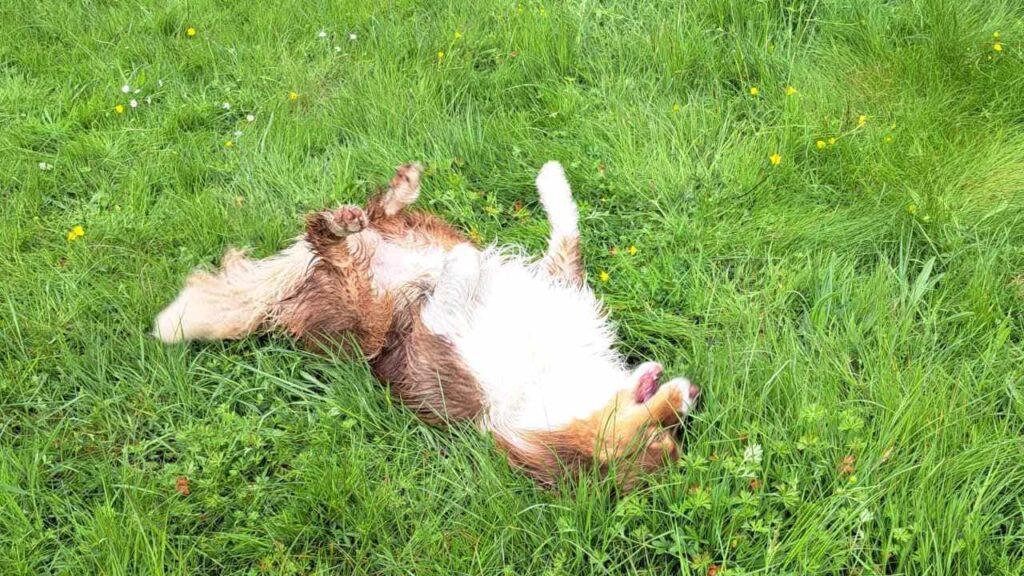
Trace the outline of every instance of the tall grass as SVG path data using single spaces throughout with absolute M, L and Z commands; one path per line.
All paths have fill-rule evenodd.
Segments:
M 0 475 L 0 572 L 7 574 L 602 574 L 1021 574 L 1024 570 L 1024 28 L 1018 2 L 797 0 L 383 2 L 43 1 L 0 1 Z M 546 228 L 532 185 L 536 168 L 553 157 L 566 165 L 580 205 L 589 276 L 616 318 L 624 351 L 634 359 L 656 358 L 703 386 L 705 402 L 686 433 L 686 457 L 635 494 L 617 498 L 609 484 L 585 477 L 576 488 L 546 493 L 509 468 L 487 438 L 470 429 L 428 429 L 391 400 L 363 366 L 303 354 L 276 337 L 234 343 L 162 347 L 145 336 L 150 321 L 192 267 L 214 262 L 229 244 L 272 253 L 298 232 L 302 213 L 324 205 L 361 200 L 400 163 L 417 159 L 429 166 L 420 203 L 486 241 L 543 247 Z

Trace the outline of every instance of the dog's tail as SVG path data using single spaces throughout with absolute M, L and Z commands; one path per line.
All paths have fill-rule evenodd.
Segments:
M 221 269 L 213 273 L 198 271 L 190 275 L 178 296 L 156 318 L 151 335 L 167 343 L 189 340 L 213 340 L 242 338 L 263 326 L 270 319 L 276 304 L 296 290 L 306 277 L 314 258 L 311 248 L 303 239 L 274 256 L 259 260 L 248 260 L 240 250 L 230 249 L 222 259 Z

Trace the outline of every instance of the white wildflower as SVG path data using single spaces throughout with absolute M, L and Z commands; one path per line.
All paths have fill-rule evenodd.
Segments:
M 744 450 L 743 459 L 744 463 L 749 463 L 760 464 L 763 456 L 763 450 L 760 444 L 751 444 Z

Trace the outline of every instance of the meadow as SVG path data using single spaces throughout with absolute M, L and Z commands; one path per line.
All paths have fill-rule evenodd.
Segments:
M 1024 574 L 1024 5 L 1008 0 L 730 0 L 438 1 L 0 0 L 0 574 L 446 574 L 919 575 Z M 270 255 L 298 233 L 306 211 L 363 199 L 401 163 L 419 159 L 427 168 L 419 206 L 451 220 L 478 240 L 543 248 L 547 227 L 531 180 L 549 158 L 564 163 L 579 202 L 588 279 L 605 301 L 630 359 L 657 358 L 703 387 L 703 404 L 685 431 L 685 457 L 626 496 L 593 476 L 557 490 L 543 490 L 508 466 L 487 437 L 469 428 L 430 429 L 393 401 L 361 363 L 310 355 L 275 335 L 228 343 L 163 346 L 147 336 L 151 321 L 193 267 L 213 265 L 232 244 Z

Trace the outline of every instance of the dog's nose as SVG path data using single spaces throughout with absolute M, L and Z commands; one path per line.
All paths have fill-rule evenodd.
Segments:
M 695 399 L 699 396 L 700 392 L 700 388 L 692 383 L 689 387 L 688 391 L 690 398 Z

